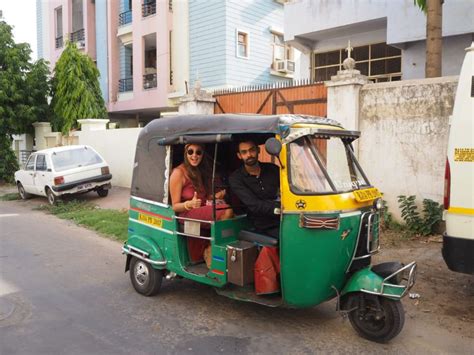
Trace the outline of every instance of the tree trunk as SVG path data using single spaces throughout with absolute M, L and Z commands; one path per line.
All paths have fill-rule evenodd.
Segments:
M 425 74 L 427 78 L 436 77 L 440 77 L 442 74 L 442 4 L 443 0 L 427 0 L 426 3 L 427 16 L 426 33 L 426 61 Z

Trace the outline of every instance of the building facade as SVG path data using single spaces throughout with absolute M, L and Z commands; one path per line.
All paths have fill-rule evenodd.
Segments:
M 425 78 L 426 15 L 410 0 L 351 0 L 337 1 L 315 0 L 295 0 L 286 4 L 284 12 L 285 41 L 303 51 L 301 62 L 299 76 L 310 77 L 318 81 L 328 80 L 342 68 L 342 62 L 347 56 L 346 50 L 349 40 L 353 49 L 352 56 L 356 61 L 356 68 L 376 82 L 408 79 Z M 443 25 L 442 76 L 458 75 L 464 58 L 464 49 L 469 46 L 473 39 L 474 27 L 474 0 L 450 0 L 443 3 Z
M 38 45 L 40 56 L 50 61 L 52 69 L 61 53 L 66 39 L 77 43 L 79 49 L 88 54 L 95 62 L 100 73 L 100 86 L 112 121 L 119 121 L 123 127 L 143 125 L 152 119 L 176 111 L 179 99 L 189 91 L 198 77 L 204 89 L 211 89 L 260 84 L 291 80 L 295 69 L 295 52 L 283 41 L 283 1 L 267 0 L 236 1 L 174 0 L 37 0 L 38 32 Z

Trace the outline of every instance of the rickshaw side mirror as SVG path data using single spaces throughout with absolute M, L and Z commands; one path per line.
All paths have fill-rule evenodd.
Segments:
M 272 137 L 272 138 L 267 139 L 265 143 L 265 150 L 266 150 L 268 154 L 278 157 L 282 149 L 282 145 L 280 141 L 275 138 Z

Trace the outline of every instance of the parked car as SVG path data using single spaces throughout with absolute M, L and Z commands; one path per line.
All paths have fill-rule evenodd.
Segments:
M 23 169 L 15 172 L 15 179 L 21 199 L 28 199 L 31 194 L 36 195 L 46 196 L 50 204 L 55 204 L 62 195 L 71 194 L 83 193 L 95 190 L 100 197 L 106 197 L 111 186 L 112 175 L 110 173 L 108 164 L 92 147 L 83 145 L 75 145 L 71 146 L 57 147 L 38 151 L 30 155 Z

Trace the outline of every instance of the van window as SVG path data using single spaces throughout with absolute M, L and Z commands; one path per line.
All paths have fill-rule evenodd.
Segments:
M 58 172 L 74 168 L 92 165 L 104 162 L 97 153 L 91 149 L 86 147 L 81 148 L 73 149 L 69 150 L 61 151 L 53 153 L 51 157 L 54 169 Z

